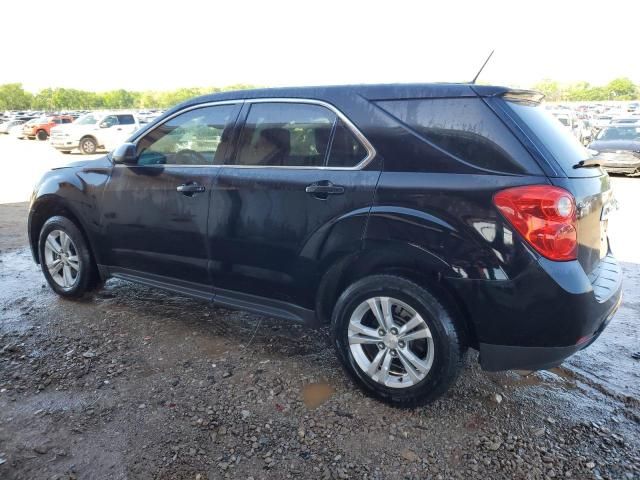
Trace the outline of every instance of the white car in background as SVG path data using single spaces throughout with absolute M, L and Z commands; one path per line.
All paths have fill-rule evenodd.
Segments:
M 50 144 L 63 153 L 68 153 L 77 148 L 84 154 L 94 154 L 100 149 L 111 150 L 125 142 L 130 135 L 141 127 L 136 116 L 132 113 L 114 112 L 97 112 L 85 114 L 72 123 L 58 126 L 51 129 Z

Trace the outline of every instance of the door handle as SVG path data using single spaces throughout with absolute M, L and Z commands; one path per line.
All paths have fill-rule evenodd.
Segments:
M 176 187 L 177 192 L 179 192 L 186 196 L 192 196 L 197 193 L 203 193 L 206 189 L 205 187 L 194 182 L 188 183 L 180 185 Z
M 305 192 L 310 194 L 317 198 L 322 199 L 326 199 L 330 195 L 336 195 L 343 194 L 345 190 L 343 186 L 335 185 L 328 181 L 321 181 L 309 185 L 305 188 Z

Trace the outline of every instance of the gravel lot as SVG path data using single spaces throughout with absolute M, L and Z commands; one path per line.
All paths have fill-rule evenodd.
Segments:
M 115 479 L 322 478 L 577 478 L 640 479 L 640 362 L 630 355 L 639 350 L 640 256 L 637 250 L 637 206 L 640 201 L 640 178 L 614 178 L 614 185 L 621 207 L 611 226 L 613 245 L 626 270 L 625 299 L 615 319 L 596 344 L 553 371 L 487 374 L 478 368 L 476 354 L 470 350 L 462 376 L 447 396 L 429 407 L 412 410 L 393 409 L 363 396 L 342 372 L 330 346 L 326 329 L 310 330 L 297 325 L 211 306 L 199 301 L 111 279 L 102 290 L 75 303 L 58 298 L 47 287 L 26 246 L 26 203 L 0 204 L 0 479 L 67 478 Z M 26 142 L 0 137 L 0 161 L 14 160 L 0 179 L 0 202 L 25 200 L 42 167 L 69 159 L 51 151 L 46 143 Z

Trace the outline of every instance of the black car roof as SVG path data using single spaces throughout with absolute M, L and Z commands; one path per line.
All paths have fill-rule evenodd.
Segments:
M 305 98 L 321 100 L 327 100 L 336 96 L 357 95 L 372 100 L 419 98 L 430 98 L 482 96 L 496 96 L 512 91 L 509 87 L 480 85 L 464 83 L 424 83 L 422 84 L 379 84 L 291 87 L 240 90 L 217 93 L 196 97 L 183 103 L 179 107 L 208 102 L 250 99 L 259 98 Z

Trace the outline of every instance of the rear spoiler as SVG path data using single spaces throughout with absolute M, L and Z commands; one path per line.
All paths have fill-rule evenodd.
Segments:
M 534 90 L 514 89 L 508 87 L 481 85 L 471 85 L 471 87 L 476 94 L 481 97 L 500 97 L 513 102 L 535 106 L 539 105 L 544 97 L 542 93 Z
M 508 101 L 516 103 L 528 105 L 532 106 L 536 106 L 540 104 L 545 96 L 543 93 L 537 91 L 529 90 L 517 90 L 513 89 L 515 90 L 510 90 L 502 94 L 501 97 Z

